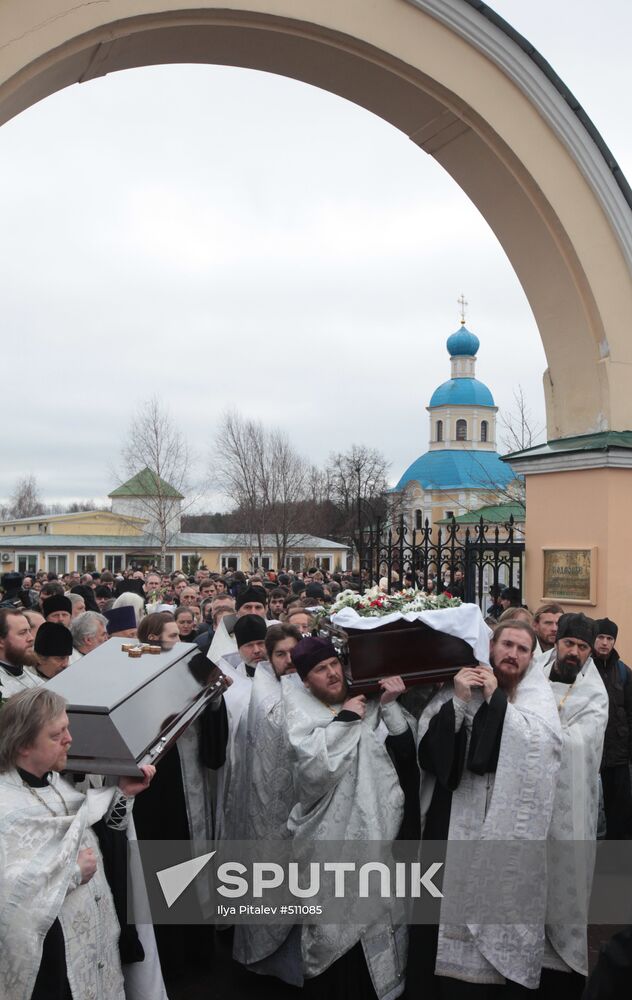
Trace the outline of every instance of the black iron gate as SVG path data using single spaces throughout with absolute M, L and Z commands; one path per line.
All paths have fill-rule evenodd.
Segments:
M 525 546 L 522 532 L 511 517 L 505 524 L 492 525 L 482 520 L 471 526 L 458 525 L 454 518 L 445 527 L 433 528 L 427 519 L 422 529 L 410 529 L 402 518 L 396 523 L 377 523 L 365 529 L 356 536 L 355 543 L 363 587 L 371 587 L 383 581 L 389 594 L 406 586 L 416 586 L 435 593 L 449 592 L 479 606 L 484 612 L 491 601 L 492 587 L 496 592 L 505 587 L 515 587 L 522 598 L 524 553 Z

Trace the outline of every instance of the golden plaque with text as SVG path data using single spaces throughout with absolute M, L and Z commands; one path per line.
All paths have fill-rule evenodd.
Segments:
M 596 548 L 586 548 L 584 549 L 544 549 L 543 599 L 573 603 L 595 604 L 594 582 L 596 578 Z

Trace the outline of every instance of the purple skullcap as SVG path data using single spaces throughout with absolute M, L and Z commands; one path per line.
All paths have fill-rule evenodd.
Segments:
M 305 637 L 291 649 L 291 659 L 300 677 L 303 681 L 310 671 L 322 661 L 339 656 L 331 641 L 314 637 Z
M 135 610 L 133 606 L 132 605 L 122 606 L 103 612 L 107 620 L 107 629 L 109 636 L 117 632 L 126 631 L 130 629 L 136 629 L 137 623 Z

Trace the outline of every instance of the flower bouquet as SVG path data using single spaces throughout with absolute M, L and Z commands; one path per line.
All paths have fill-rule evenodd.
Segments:
M 369 694 L 379 691 L 378 680 L 386 676 L 401 675 L 407 686 L 432 683 L 449 679 L 463 666 L 489 661 L 489 631 L 484 622 L 479 608 L 446 594 L 428 595 L 421 591 L 411 589 L 388 595 L 374 588 L 361 595 L 353 591 L 343 591 L 329 608 L 322 610 L 318 626 L 319 634 L 330 637 L 337 650 L 353 692 Z

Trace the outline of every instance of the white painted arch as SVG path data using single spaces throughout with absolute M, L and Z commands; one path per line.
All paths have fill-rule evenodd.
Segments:
M 445 168 L 478 207 L 504 247 L 530 302 L 544 344 L 548 365 L 544 379 L 549 439 L 632 427 L 632 338 L 628 333 L 632 308 L 632 212 L 625 188 L 592 135 L 537 62 L 500 27 L 464 0 L 247 0 L 37 0 L 0 0 L 0 123 L 61 88 L 123 69 L 167 63 L 212 63 L 269 71 L 318 86 L 367 108 L 401 130 Z

